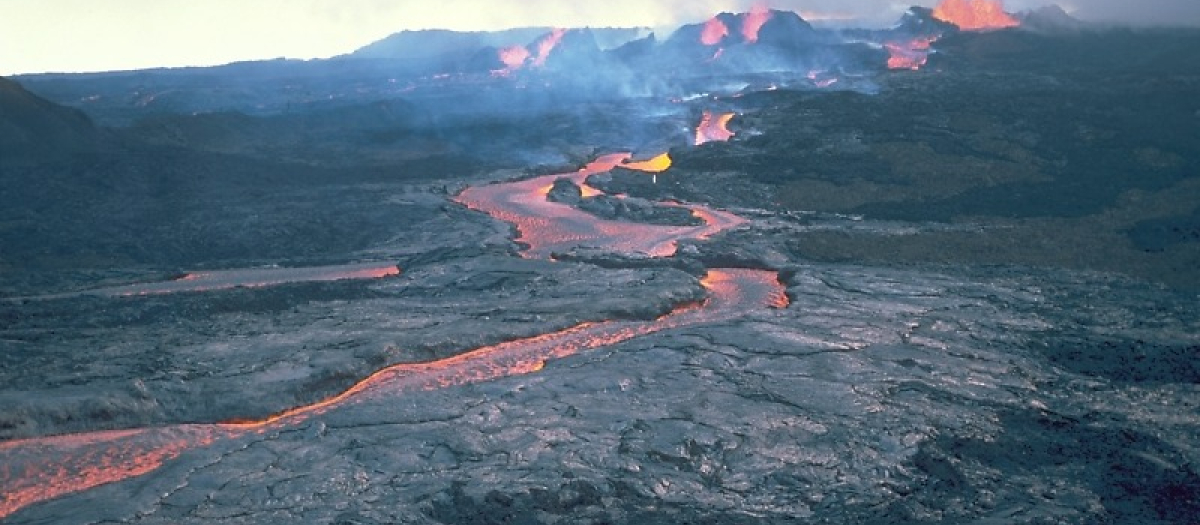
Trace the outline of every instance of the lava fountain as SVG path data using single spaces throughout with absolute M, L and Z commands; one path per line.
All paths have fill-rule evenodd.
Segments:
M 981 31 L 1002 29 L 1021 25 L 1016 18 L 1004 11 L 1002 0 L 944 0 L 933 9 L 933 16 L 939 20 L 953 24 L 963 30 L 970 31 Z
M 760 2 L 755 4 L 751 10 L 744 15 L 741 31 L 743 37 L 746 42 L 751 43 L 757 42 L 760 29 L 772 18 L 772 13 L 764 2 Z
M 728 28 L 723 21 L 715 16 L 707 21 L 702 29 L 700 37 L 701 43 L 707 46 L 715 46 L 719 44 L 730 34 Z
M 537 54 L 533 61 L 534 67 L 543 67 L 551 53 L 558 45 L 562 40 L 566 33 L 566 29 L 556 28 L 550 33 L 541 38 L 537 43 Z

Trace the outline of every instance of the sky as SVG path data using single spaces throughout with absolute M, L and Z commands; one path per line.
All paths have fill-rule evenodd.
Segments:
M 395 32 L 408 29 L 488 30 L 527 26 L 592 26 L 651 27 L 663 31 L 681 24 L 702 21 L 720 11 L 747 11 L 757 0 L 197 0 L 0 0 L 0 75 L 45 72 L 77 72 L 223 64 L 234 61 L 279 58 L 324 58 L 348 52 Z M 1200 0 L 1061 0 L 1059 4 L 1080 19 L 1141 25 L 1200 25 Z M 862 26 L 885 26 L 895 21 L 911 5 L 933 5 L 937 0 L 765 0 L 771 8 L 799 11 L 806 19 L 831 23 L 848 19 L 860 20 Z M 1041 6 L 1053 0 L 1008 0 L 1004 5 L 1010 12 Z

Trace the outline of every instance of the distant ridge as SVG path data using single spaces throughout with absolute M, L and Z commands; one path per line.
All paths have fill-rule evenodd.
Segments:
M 439 57 L 470 56 L 482 48 L 500 48 L 517 45 L 526 45 L 555 29 L 550 27 L 526 27 L 495 31 L 480 31 L 468 32 L 438 29 L 406 31 L 399 32 L 362 47 L 342 57 L 349 58 L 418 60 Z M 605 49 L 617 47 L 627 42 L 643 37 L 650 31 L 646 28 L 590 28 L 598 46 Z

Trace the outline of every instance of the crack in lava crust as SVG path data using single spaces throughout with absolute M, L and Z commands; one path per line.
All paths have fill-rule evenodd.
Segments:
M 408 392 L 438 389 L 540 371 L 547 361 L 665 330 L 731 319 L 755 309 L 787 306 L 787 298 L 775 272 L 745 269 L 712 269 L 700 283 L 710 292 L 704 303 L 683 305 L 663 316 L 650 321 L 625 320 L 585 323 L 560 331 L 489 346 L 433 362 L 397 365 L 378 371 L 337 396 L 256 421 L 180 425 L 24 439 L 0 443 L 0 519 L 37 502 L 150 473 L 186 451 L 298 424 L 314 416 L 369 400 L 379 401 Z M 581 185 L 589 174 L 611 170 L 629 160 L 628 153 L 604 156 L 577 172 L 464 190 L 458 202 L 516 224 L 529 248 L 525 257 L 546 257 L 555 250 L 588 244 L 654 256 L 671 256 L 677 239 L 702 238 L 747 221 L 735 215 L 699 206 L 681 204 L 706 222 L 704 226 L 684 227 L 648 225 L 601 220 L 566 205 L 546 201 L 544 187 L 563 176 Z

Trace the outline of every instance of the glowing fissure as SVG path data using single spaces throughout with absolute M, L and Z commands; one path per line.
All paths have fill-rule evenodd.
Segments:
M 338 395 L 313 404 L 295 408 L 261 420 L 173 426 L 24 439 L 0 443 L 0 519 L 32 504 L 151 472 L 189 450 L 298 424 L 314 416 L 363 402 L 378 401 L 409 392 L 437 389 L 541 371 L 548 360 L 566 357 L 585 350 L 618 343 L 664 330 L 736 318 L 754 309 L 788 306 L 787 298 L 775 272 L 745 269 L 712 269 L 701 282 L 709 293 L 702 303 L 681 305 L 665 315 L 649 321 L 623 320 L 585 323 L 547 334 L 497 344 L 433 362 L 396 365 L 380 370 Z M 584 245 L 653 256 L 671 256 L 679 239 L 702 239 L 747 222 L 736 215 L 702 206 L 673 203 L 663 205 L 688 208 L 706 223 L 701 226 L 666 226 L 602 220 L 566 205 L 546 201 L 545 188 L 561 177 L 582 185 L 587 176 L 620 166 L 657 173 L 671 166 L 667 153 L 645 161 L 631 162 L 628 152 L 603 156 L 576 172 L 466 189 L 455 201 L 516 225 L 527 257 L 548 257 L 554 252 Z M 395 267 L 361 267 L 351 274 L 371 276 L 394 274 Z M 203 284 L 218 272 L 192 274 L 170 283 Z
M 730 113 L 715 114 L 709 111 L 704 111 L 695 134 L 694 145 L 698 146 L 710 142 L 724 142 L 729 140 L 735 135 L 726 127 L 736 114 Z
M 981 31 L 1002 29 L 1021 25 L 1016 18 L 1004 11 L 1002 0 L 944 0 L 933 9 L 933 16 L 939 20 L 953 24 L 963 30 L 970 31 Z

